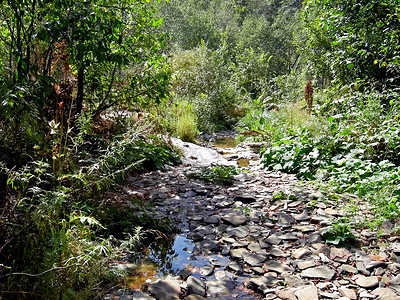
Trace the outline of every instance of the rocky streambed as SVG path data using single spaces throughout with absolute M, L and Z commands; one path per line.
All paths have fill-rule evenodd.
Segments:
M 148 252 L 154 261 L 160 260 L 159 265 L 147 273 L 144 266 L 136 265 L 136 273 L 143 284 L 133 289 L 124 289 L 107 298 L 112 299 L 288 299 L 306 300 L 311 299 L 400 299 L 400 238 L 395 236 L 377 239 L 377 233 L 365 230 L 355 233 L 357 240 L 352 246 L 340 247 L 325 242 L 321 235 L 322 230 L 347 213 L 346 208 L 350 203 L 358 205 L 358 214 L 361 219 L 367 216 L 368 210 L 356 197 L 349 195 L 331 199 L 308 184 L 299 182 L 294 176 L 266 171 L 258 166 L 254 149 L 261 145 L 240 146 L 233 148 L 211 149 L 176 141 L 185 154 L 183 164 L 163 171 L 148 172 L 137 177 L 130 177 L 125 188 L 128 193 L 142 196 L 152 203 L 156 213 L 154 217 L 162 220 L 166 217 L 182 231 L 174 240 L 166 241 L 166 237 L 160 235 L 154 243 L 167 242 L 168 246 L 163 252 L 154 245 Z M 249 164 L 234 179 L 231 185 L 208 184 L 198 180 L 189 180 L 187 175 L 212 164 L 227 165 L 236 165 L 241 158 Z

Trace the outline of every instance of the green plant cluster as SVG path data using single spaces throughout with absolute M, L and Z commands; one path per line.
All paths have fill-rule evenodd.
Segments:
M 239 172 L 237 168 L 233 166 L 216 166 L 200 170 L 199 172 L 187 174 L 189 178 L 199 179 L 210 183 L 214 183 L 231 184 L 233 180 L 234 176 L 239 174 Z

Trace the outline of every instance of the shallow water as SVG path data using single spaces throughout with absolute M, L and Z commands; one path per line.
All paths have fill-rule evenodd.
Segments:
M 212 143 L 215 147 L 220 148 L 226 149 L 227 148 L 235 148 L 238 144 L 238 143 L 234 137 L 223 137 L 219 138 L 216 138 L 215 142 Z

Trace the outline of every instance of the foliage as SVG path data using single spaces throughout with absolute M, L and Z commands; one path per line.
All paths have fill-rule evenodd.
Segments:
M 306 1 L 303 11 L 303 15 L 305 23 L 304 31 L 306 56 L 313 64 L 313 68 L 316 73 L 341 84 L 350 84 L 360 80 L 367 85 L 372 85 L 379 89 L 388 89 L 398 86 L 400 71 L 400 60 L 398 54 L 400 44 L 398 39 L 400 32 L 399 4 L 397 0 L 379 1 L 343 1 Z
M 353 243 L 356 241 L 356 237 L 351 231 L 351 225 L 345 220 L 337 220 L 334 225 L 324 228 L 321 232 L 321 236 L 325 239 L 327 243 L 330 243 L 335 245 L 342 244 L 340 245 Z
M 232 166 L 216 166 L 200 170 L 200 172 L 192 173 L 191 172 L 188 176 L 191 178 L 203 180 L 207 182 L 214 183 L 219 183 L 228 184 L 232 183 L 233 177 L 234 175 L 238 175 L 240 173 L 239 172 L 236 167 Z

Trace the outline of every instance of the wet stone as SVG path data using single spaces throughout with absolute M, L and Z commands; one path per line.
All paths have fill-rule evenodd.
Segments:
M 208 250 L 210 251 L 215 250 L 218 246 L 218 242 L 213 240 L 204 240 L 197 243 L 200 249 Z
M 262 291 L 268 288 L 276 286 L 276 285 L 282 280 L 277 277 L 269 274 L 265 274 L 265 276 L 260 277 L 251 279 L 249 282 L 249 286 L 254 289 L 257 290 Z
M 157 298 L 155 299 L 167 299 L 165 298 L 160 298 L 163 297 L 165 296 L 163 295 L 178 296 L 180 292 L 180 287 L 179 282 L 170 280 L 159 280 L 149 286 L 149 292 Z M 170 298 L 173 299 L 175 298 Z
M 206 284 L 208 292 L 209 295 L 213 297 L 218 296 L 228 296 L 232 294 L 232 290 L 234 289 L 234 284 L 231 280 L 227 279 L 223 280 L 211 281 L 208 281 Z
M 201 296 L 205 296 L 206 294 L 206 286 L 204 282 L 196 277 L 190 276 L 187 280 L 188 292 L 189 296 L 191 294 L 196 294 Z
M 213 274 L 214 270 L 214 266 L 212 265 L 208 265 L 201 267 L 200 272 L 200 274 L 203 276 L 209 276 Z

